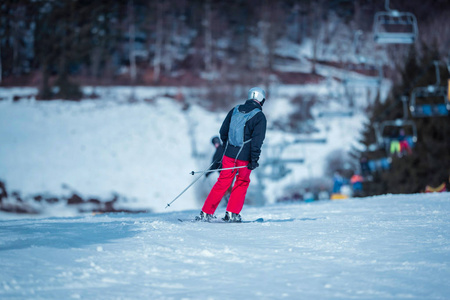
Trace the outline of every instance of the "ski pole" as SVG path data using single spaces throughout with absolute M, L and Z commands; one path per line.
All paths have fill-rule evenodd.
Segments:
M 191 171 L 190 174 L 193 175 L 199 173 L 206 173 L 218 171 L 227 170 L 237 169 L 246 167 L 248 166 L 239 166 L 237 167 L 223 168 L 219 169 L 215 169 L 203 171 Z
M 169 207 L 173 202 L 174 202 L 183 194 L 194 184 L 205 174 L 206 174 L 207 170 L 215 163 L 215 161 L 204 171 L 203 171 L 201 175 L 197 178 L 189 185 L 176 197 L 169 203 L 167 204 L 165 208 Z
M 165 208 L 169 207 L 173 202 L 174 202 L 185 192 L 206 173 L 204 173 L 201 175 L 188 186 L 174 199 L 169 203 L 167 204 Z

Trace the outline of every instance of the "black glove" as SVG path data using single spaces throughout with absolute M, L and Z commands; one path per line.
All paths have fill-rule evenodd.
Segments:
M 247 166 L 248 169 L 253 170 L 259 166 L 259 165 L 257 161 L 251 161 Z

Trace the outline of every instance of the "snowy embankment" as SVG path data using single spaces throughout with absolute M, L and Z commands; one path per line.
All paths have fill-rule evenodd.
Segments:
M 160 97 L 151 104 L 141 102 L 133 104 L 110 101 L 90 100 L 79 103 L 58 101 L 46 102 L 22 101 L 18 103 L 0 102 L 0 180 L 4 181 L 8 190 L 20 192 L 24 197 L 36 194 L 49 193 L 57 196 L 68 195 L 75 192 L 87 197 L 111 198 L 114 192 L 129 200 L 121 205 L 131 208 L 163 209 L 168 199 L 173 198 L 181 187 L 188 185 L 192 179 L 186 174 L 195 168 L 195 163 L 191 158 L 191 142 L 188 133 L 187 120 L 181 112 L 181 105 L 170 99 Z M 195 204 L 193 191 L 188 191 L 180 209 L 193 208 Z
M 160 214 L 121 214 L 89 215 L 72 218 L 49 218 L 0 221 L 0 299 L 223 299 L 227 298 L 256 299 L 448 299 L 450 271 L 450 193 L 416 195 L 393 195 L 337 201 L 322 201 L 310 204 L 271 205 L 262 207 L 244 207 L 242 214 L 246 220 L 264 217 L 265 223 L 225 224 L 178 222 L 178 218 L 186 219 L 194 217 L 198 211 L 183 211 Z

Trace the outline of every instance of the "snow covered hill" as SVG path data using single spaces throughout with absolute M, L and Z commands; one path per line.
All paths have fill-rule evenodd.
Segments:
M 242 213 L 245 219 L 265 218 L 265 223 L 227 224 L 179 222 L 177 218 L 192 219 L 199 211 L 181 211 L 168 213 L 87 215 L 75 217 L 7 220 L 0 221 L 0 299 L 285 299 L 448 299 L 450 271 L 450 193 L 415 195 L 391 195 L 339 201 L 321 201 L 309 204 L 270 205 L 262 207 L 245 207 Z
M 13 95 L 34 95 L 37 89 L 27 88 L 0 89 L 0 97 L 7 100 L 0 102 L 0 181 L 4 182 L 9 193 L 15 191 L 37 212 L 56 216 L 75 216 L 78 210 L 58 205 L 33 201 L 36 194 L 52 197 L 68 197 L 75 193 L 85 199 L 111 200 L 117 193 L 121 200 L 115 204 L 117 209 L 150 210 L 156 212 L 165 211 L 164 207 L 196 178 L 188 174 L 193 170 L 202 170 L 209 165 L 213 152 L 210 140 L 212 136 L 217 135 L 225 113 L 212 113 L 204 109 L 187 93 L 187 101 L 193 104 L 187 109 L 168 95 L 175 95 L 178 89 L 143 87 L 134 89 L 134 103 L 129 101 L 132 90 L 126 87 L 96 88 L 101 98 L 79 102 L 62 101 L 36 102 L 33 96 L 14 103 Z M 285 186 L 306 178 L 322 176 L 325 156 L 331 151 L 338 149 L 348 150 L 355 143 L 365 116 L 357 113 L 351 118 L 323 118 L 315 125 L 320 131 L 305 138 L 319 138 L 328 140 L 325 144 L 298 144 L 290 146 L 283 155 L 289 158 L 300 158 L 306 161 L 301 165 L 291 165 L 292 172 L 280 181 L 265 180 L 264 196 L 269 204 L 283 195 Z M 270 147 L 303 137 L 297 134 L 270 129 L 275 120 L 285 120 L 287 115 L 293 111 L 289 108 L 291 97 L 300 93 L 326 93 L 326 85 L 302 86 L 280 86 L 264 107 L 269 123 L 269 128 L 264 145 L 261 163 L 268 157 Z M 170 208 L 175 210 L 198 209 L 213 183 L 212 176 L 206 180 L 202 180 L 185 194 Z M 10 197 L 8 201 L 16 201 Z M 252 174 L 252 180 L 257 181 Z
M 134 105 L 106 102 L 87 101 L 80 104 L 67 102 L 33 103 L 1 103 L 0 132 L 2 143 L 0 150 L 0 177 L 6 182 L 8 189 L 16 190 L 26 195 L 38 193 L 68 194 L 75 190 L 82 194 L 105 198 L 116 192 L 130 199 L 128 206 L 152 207 L 164 205 L 163 199 L 168 199 L 174 196 L 173 183 L 176 177 L 176 184 L 187 185 L 191 178 L 187 176 L 179 176 L 194 168 L 190 164 L 190 141 L 187 131 L 186 120 L 174 102 L 162 99 L 153 105 L 142 103 Z M 188 196 L 184 208 L 192 207 L 192 197 Z

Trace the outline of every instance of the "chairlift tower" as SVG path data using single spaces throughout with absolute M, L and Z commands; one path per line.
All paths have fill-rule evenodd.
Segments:
M 417 40 L 418 34 L 418 28 L 416 16 L 409 12 L 402 12 L 395 10 L 391 10 L 389 7 L 389 0 L 385 0 L 385 7 L 386 11 L 375 12 L 373 27 L 374 41 L 380 44 L 412 44 Z

